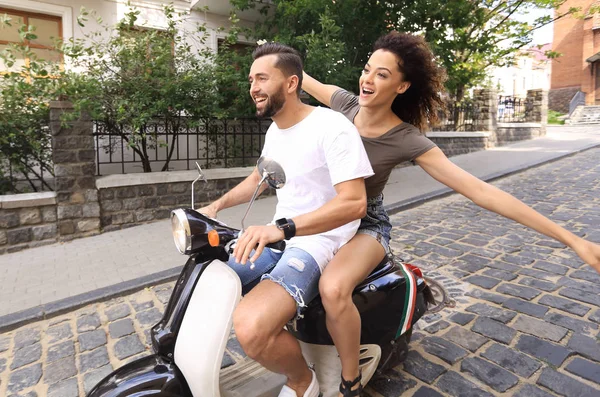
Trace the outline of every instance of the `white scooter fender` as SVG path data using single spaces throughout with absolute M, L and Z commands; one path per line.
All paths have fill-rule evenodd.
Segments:
M 199 279 L 192 295 L 175 344 L 174 359 L 175 363 L 183 374 L 194 396 L 209 396 L 220 397 L 219 383 L 220 377 L 220 367 L 232 326 L 232 315 L 241 298 L 241 282 L 236 273 L 226 264 L 219 260 L 214 260 L 205 270 Z

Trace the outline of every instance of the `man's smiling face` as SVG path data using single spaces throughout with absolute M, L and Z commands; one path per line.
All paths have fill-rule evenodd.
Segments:
M 275 116 L 284 105 L 286 100 L 285 88 L 287 80 L 282 71 L 275 66 L 277 59 L 277 55 L 267 55 L 256 59 L 253 63 L 249 74 L 250 90 L 250 94 L 256 106 L 256 116 L 266 118 Z

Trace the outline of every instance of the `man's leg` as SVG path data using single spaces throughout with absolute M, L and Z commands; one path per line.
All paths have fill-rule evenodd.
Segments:
M 246 354 L 269 370 L 286 375 L 288 379 L 287 385 L 296 391 L 297 396 L 302 396 L 312 381 L 312 373 L 302 355 L 299 343 L 293 336 L 283 329 L 284 325 L 297 315 L 298 307 L 302 307 L 317 295 L 320 271 L 315 261 L 304 251 L 292 248 L 286 251 L 271 273 L 244 297 L 234 313 L 234 327 L 239 341 Z

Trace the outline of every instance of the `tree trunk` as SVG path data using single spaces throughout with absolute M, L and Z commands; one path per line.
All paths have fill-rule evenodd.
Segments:
M 463 100 L 465 92 L 465 85 L 463 84 L 459 85 L 458 85 L 456 89 L 456 102 L 460 102 Z
M 147 140 L 145 136 L 145 132 L 146 126 L 142 126 L 141 128 L 140 126 L 141 146 L 140 144 L 142 154 L 141 159 L 143 167 L 143 171 L 146 173 L 147 172 L 152 172 L 151 166 L 149 158 L 147 151 Z
M 461 103 L 464 97 L 465 91 L 465 85 L 458 85 L 456 91 L 455 101 L 454 106 L 454 131 L 464 131 L 465 115 L 465 110 Z
M 173 138 L 168 149 L 167 157 L 161 171 L 167 171 L 171 159 L 176 145 L 177 144 L 178 134 L 180 126 L 179 119 L 177 123 L 176 121 L 170 122 L 169 120 L 165 120 L 165 131 L 168 135 L 169 129 L 169 125 L 171 126 L 172 134 Z

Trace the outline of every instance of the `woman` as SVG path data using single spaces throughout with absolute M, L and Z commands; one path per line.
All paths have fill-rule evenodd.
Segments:
M 449 161 L 440 149 L 419 131 L 425 129 L 429 121 L 436 123 L 438 111 L 443 108 L 442 92 L 445 75 L 433 62 L 433 55 L 423 39 L 412 35 L 393 32 L 382 37 L 375 43 L 373 52 L 359 80 L 360 95 L 356 96 L 336 86 L 322 84 L 304 73 L 302 89 L 322 103 L 346 115 L 355 125 L 360 133 L 375 174 L 366 180 L 368 211 L 355 237 L 340 250 L 324 270 L 318 286 L 326 312 L 327 326 L 339 353 L 342 364 L 341 396 L 358 396 L 361 390 L 359 368 L 360 316 L 352 301 L 352 291 L 375 267 L 389 250 L 391 224 L 383 206 L 382 191 L 393 168 L 403 161 L 414 161 L 432 177 L 468 198 L 481 207 L 519 222 L 570 247 L 586 262 L 600 272 L 600 246 L 580 238 L 559 226 L 508 194 L 476 178 Z

